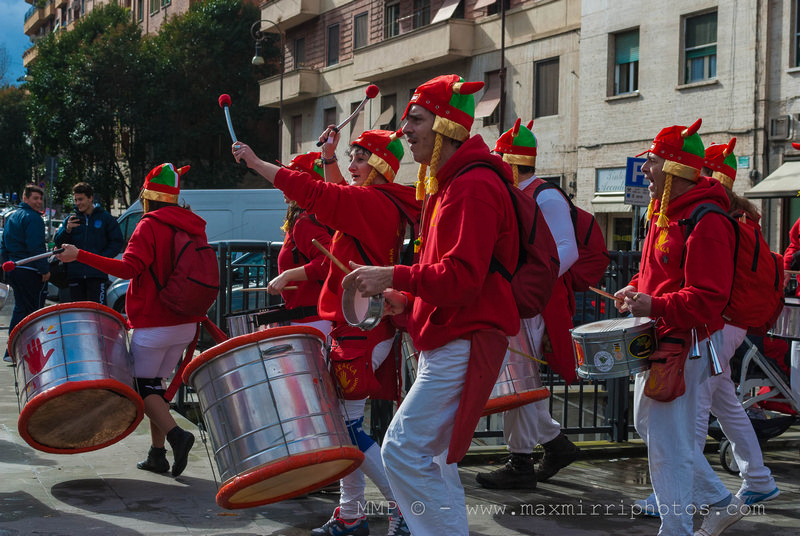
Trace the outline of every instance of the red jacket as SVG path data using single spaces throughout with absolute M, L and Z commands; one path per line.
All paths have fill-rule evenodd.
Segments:
M 714 202 L 727 211 L 729 207 L 729 201 L 723 186 L 718 181 L 702 176 L 695 186 L 686 193 L 670 201 L 668 211 L 669 224 L 666 239 L 661 239 L 662 231 L 656 225 L 657 218 L 655 214 L 651 220 L 643 249 L 640 270 L 631 282 L 638 290 L 653 297 L 651 318 L 662 317 L 667 326 L 687 330 L 693 327 L 701 328 L 707 325 L 711 333 L 723 327 L 724 321 L 721 315 L 729 299 L 733 278 L 734 229 L 721 215 L 710 214 L 699 221 L 687 242 L 685 238 L 686 227 L 678 222 L 689 217 L 698 203 Z M 660 202 L 656 201 L 655 213 L 660 209 Z M 684 253 L 685 259 L 683 269 L 681 265 Z
M 329 249 L 331 237 L 327 229 L 306 212 L 302 212 L 297 217 L 291 231 L 287 232 L 281 249 L 278 256 L 278 268 L 281 273 L 289 269 L 304 266 L 308 280 L 304 281 L 298 281 L 289 283 L 297 286 L 298 290 L 284 290 L 281 294 L 288 309 L 317 305 L 323 282 L 327 274 L 327 266 L 323 266 L 326 258 L 317 248 L 312 245 L 312 239 L 316 239 L 322 245 Z M 318 315 L 313 315 L 300 320 L 307 322 L 320 319 Z
M 396 290 L 408 291 L 414 297 L 408 328 L 416 350 L 431 350 L 481 329 L 498 329 L 509 336 L 519 332 L 520 322 L 510 284 L 499 273 L 488 271 L 493 256 L 512 273 L 518 258 L 519 241 L 510 194 L 495 173 L 481 166 L 472 169 L 453 179 L 467 164 L 482 162 L 494 167 L 503 179 L 511 184 L 513 180 L 510 167 L 497 156 L 491 154 L 480 136 L 473 136 L 467 140 L 437 173 L 438 191 L 428 199 L 421 227 L 423 231 L 419 263 L 412 266 L 394 266 L 393 283 Z
M 800 269 L 799 265 L 793 263 L 795 253 L 800 257 L 800 231 L 800 219 L 798 219 L 791 228 L 789 235 L 790 242 L 784 254 L 784 270 L 796 270 Z M 798 285 L 795 295 L 800 297 L 800 285 Z
M 169 326 L 192 322 L 198 322 L 205 318 L 205 314 L 190 317 L 179 315 L 163 304 L 158 296 L 158 291 L 150 271 L 151 267 L 160 281 L 165 281 L 174 269 L 174 255 L 173 246 L 174 234 L 172 227 L 180 228 L 190 234 L 205 235 L 206 222 L 196 214 L 187 209 L 175 206 L 168 206 L 148 213 L 136 226 L 121 260 L 104 257 L 80 250 L 77 260 L 116 277 L 131 280 L 126 295 L 126 311 L 128 322 L 132 328 Z
M 418 217 L 421 203 L 415 199 L 415 190 L 411 187 L 393 183 L 363 187 L 353 187 L 345 183 L 339 184 L 326 183 L 315 179 L 306 173 L 281 168 L 276 175 L 275 186 L 317 218 L 319 222 L 336 230 L 330 244 L 330 252 L 348 268 L 351 260 L 359 264 L 368 264 L 358 250 L 357 240 L 373 265 L 386 266 L 394 264 L 398 260 L 402 236 L 405 231 L 405 221 L 392 201 L 381 190 L 386 191 L 405 206 L 408 213 L 413 217 Z M 320 317 L 341 324 L 346 324 L 341 305 L 343 271 L 326 260 L 328 270 L 318 305 Z

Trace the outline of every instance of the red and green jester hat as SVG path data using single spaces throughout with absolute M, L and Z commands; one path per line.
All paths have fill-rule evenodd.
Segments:
M 535 136 L 532 132 L 533 121 L 531 120 L 526 127 L 521 126 L 521 119 L 518 118 L 513 127 L 501 135 L 497 141 L 493 151 L 502 155 L 503 160 L 507 163 L 511 165 L 513 176 L 515 186 L 519 187 L 519 166 L 526 166 L 531 168 L 535 168 L 537 152 L 537 141 Z

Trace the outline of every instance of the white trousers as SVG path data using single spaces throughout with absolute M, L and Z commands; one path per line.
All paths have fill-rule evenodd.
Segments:
M 731 377 L 730 361 L 737 348 L 742 344 L 746 335 L 746 330 L 727 324 L 722 331 L 724 341 L 721 347 L 716 347 L 724 372 L 703 382 L 698 390 L 697 438 L 698 447 L 702 453 L 706 441 L 708 426 L 709 411 L 716 416 L 725 435 L 731 443 L 734 458 L 740 470 L 740 475 L 743 480 L 741 491 L 769 492 L 777 487 L 769 469 L 765 467 L 760 446 L 752 425 L 736 394 L 736 389 Z M 702 502 L 703 497 L 695 496 L 695 502 Z
M 458 339 L 436 349 L 420 352 L 417 376 L 413 385 L 390 423 L 382 448 L 382 456 L 391 487 L 404 518 L 414 536 L 469 536 L 464 490 L 458 475 L 457 464 L 444 464 L 452 434 L 455 415 L 463 389 L 470 349 L 470 341 Z
M 167 378 L 173 373 L 182 355 L 193 339 L 197 328 L 197 323 L 192 322 L 173 326 L 138 328 L 133 330 L 130 341 L 130 350 L 133 357 L 134 378 Z
M 648 447 L 648 460 L 651 480 L 655 493 L 661 517 L 659 536 L 693 536 L 692 518 L 695 511 L 692 497 L 697 496 L 700 504 L 713 504 L 722 500 L 730 494 L 713 470 L 697 444 L 696 429 L 699 387 L 710 375 L 710 359 L 706 343 L 701 341 L 701 355 L 699 359 L 687 359 L 684 371 L 686 393 L 671 402 L 659 402 L 644 395 L 644 388 L 650 371 L 637 374 L 634 391 L 634 420 L 636 429 Z M 723 334 L 721 330 L 711 336 L 717 350 L 723 347 Z
M 377 442 L 364 451 L 365 459 L 359 468 L 340 479 L 340 517 L 344 519 L 354 519 L 363 515 L 365 503 L 365 474 L 371 480 L 382 493 L 387 501 L 393 502 L 391 490 L 383 465 L 379 446 Z M 359 400 L 340 400 L 340 405 L 345 421 L 352 421 L 362 418 L 364 414 L 366 399 Z M 377 344 L 373 350 L 372 356 L 373 370 L 377 370 L 389 354 L 393 339 L 388 339 Z
M 536 445 L 546 443 L 558 436 L 561 431 L 561 425 L 553 419 L 549 411 L 549 399 L 544 399 L 504 412 L 503 428 L 504 440 L 511 453 L 531 454 Z M 545 329 L 544 322 L 540 314 L 535 317 L 522 320 L 524 324 L 523 329 L 527 329 L 530 338 L 536 346 L 535 351 L 537 356 L 542 356 L 542 341 Z

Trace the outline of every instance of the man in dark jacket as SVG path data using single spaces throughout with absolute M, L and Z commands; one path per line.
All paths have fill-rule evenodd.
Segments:
M 106 257 L 113 258 L 123 249 L 123 235 L 115 218 L 94 203 L 92 186 L 85 182 L 81 182 L 72 187 L 75 213 L 66 218 L 54 238 L 56 247 L 66 243 L 73 244 L 80 249 Z M 108 279 L 106 274 L 85 264 L 77 262 L 67 265 L 67 275 L 71 301 L 92 301 L 105 304 Z
M 17 261 L 46 252 L 44 220 L 41 215 L 44 201 L 44 190 L 38 186 L 30 184 L 25 186 L 22 197 L 23 201 L 16 210 L 7 218 L 0 243 L 0 262 Z M 15 305 L 9 325 L 9 334 L 27 316 L 43 306 L 46 298 L 46 283 L 50 277 L 48 259 L 39 260 L 18 266 L 7 274 L 7 280 L 13 290 Z M 4 361 L 11 361 L 7 349 Z

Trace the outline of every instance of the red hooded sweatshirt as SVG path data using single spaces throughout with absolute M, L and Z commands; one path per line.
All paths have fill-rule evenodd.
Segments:
M 793 264 L 795 254 L 800 251 L 800 218 L 793 225 L 789 233 L 790 242 L 784 253 L 783 260 L 784 258 L 784 270 L 798 270 L 797 266 Z M 799 284 L 794 295 L 800 297 L 800 285 Z
M 414 297 L 408 329 L 417 350 L 432 350 L 458 338 L 468 337 L 473 331 L 497 328 L 509 336 L 519 332 L 520 321 L 509 282 L 499 273 L 488 271 L 493 256 L 512 273 L 518 259 L 519 243 L 516 220 L 510 194 L 497 175 L 510 184 L 514 182 L 510 167 L 498 156 L 492 155 L 480 135 L 467 139 L 437 173 L 438 191 L 426 201 L 419 263 L 412 266 L 399 265 L 394 267 L 393 284 L 395 289 L 409 292 Z M 482 166 L 475 167 L 456 177 L 461 168 L 474 163 L 484 163 L 495 169 L 495 173 Z
M 289 283 L 298 286 L 297 290 L 283 290 L 281 294 L 288 309 L 294 309 L 299 307 L 316 306 L 321 290 L 323 281 L 327 274 L 327 268 L 324 264 L 326 258 L 311 242 L 313 238 L 325 247 L 329 248 L 331 237 L 327 228 L 318 222 L 307 212 L 302 212 L 297 217 L 291 230 L 287 233 L 278 256 L 278 266 L 279 272 L 298 267 L 303 266 L 307 277 L 307 281 L 299 281 Z M 320 315 L 313 315 L 299 320 L 306 322 L 318 320 Z
M 380 191 L 386 191 L 405 206 L 407 212 L 411 217 L 419 218 L 420 202 L 415 199 L 415 190 L 411 187 L 393 183 L 361 187 L 321 182 L 304 172 L 281 169 L 276 175 L 275 186 L 317 218 L 320 223 L 336 230 L 330 244 L 330 252 L 348 268 L 351 260 L 359 264 L 370 264 L 377 266 L 393 265 L 399 257 L 398 248 L 403 245 L 401 233 L 405 233 L 405 221 L 390 198 Z M 347 324 L 341 308 L 342 283 L 345 273 L 330 262 L 325 262 L 329 267 L 318 305 L 320 317 L 341 324 Z M 357 240 L 369 259 L 369 263 L 362 257 L 357 246 Z
M 174 267 L 174 236 L 173 227 L 181 229 L 190 234 L 205 235 L 206 221 L 190 210 L 175 206 L 167 206 L 148 213 L 137 225 L 121 260 L 104 257 L 80 250 L 77 260 L 116 277 L 131 280 L 126 295 L 126 312 L 131 328 L 172 326 L 192 322 L 198 322 L 205 318 L 205 313 L 189 317 L 177 314 L 162 303 L 158 296 L 158 291 L 150 271 L 151 266 L 159 281 L 166 281 Z
M 662 238 L 662 230 L 655 225 L 661 201 L 657 201 L 643 248 L 640 270 L 630 283 L 639 291 L 652 296 L 652 318 L 662 317 L 667 327 L 685 330 L 695 327 L 699 328 L 698 334 L 705 335 L 703 326 L 708 326 L 709 334 L 723 327 L 722 312 L 727 304 L 732 286 L 734 270 L 733 258 L 735 239 L 733 227 L 723 216 L 711 213 L 702 218 L 691 233 L 687 242 L 685 238 L 686 228 L 679 220 L 689 218 L 696 204 L 712 202 L 728 211 L 729 201 L 723 186 L 716 180 L 701 176 L 696 185 L 684 194 L 670 201 L 667 213 L 669 223 L 666 239 Z M 683 254 L 685 259 L 681 268 Z

